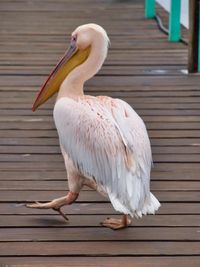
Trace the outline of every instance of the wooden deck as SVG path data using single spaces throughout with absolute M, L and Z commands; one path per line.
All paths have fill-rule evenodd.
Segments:
M 0 267 L 11 266 L 57 267 L 61 266 L 130 267 L 164 267 L 168 266 L 185 267 L 195 267 L 200 266 L 200 138 L 200 79 L 197 75 L 189 76 L 184 73 L 187 62 L 187 47 L 182 44 L 168 43 L 166 36 L 158 30 L 155 21 L 144 19 L 143 1 L 84 0 L 56 0 L 34 1 L 22 0 L 15 1 L 1 0 L 0 5 L 0 76 L 0 215 Z M 57 135 L 52 118 L 53 100 L 44 105 L 42 109 L 32 114 L 31 106 L 37 92 L 50 70 L 64 52 L 68 45 L 70 34 L 76 26 L 93 21 L 103 26 L 108 32 L 112 44 L 109 55 L 101 72 L 86 85 L 87 93 L 94 95 L 104 94 L 121 98 L 129 102 L 145 121 L 148 128 L 152 144 L 154 163 L 151 186 L 152 190 L 161 202 L 162 206 L 156 216 L 147 216 L 140 220 L 134 220 L 129 230 L 113 231 L 102 227 L 98 224 L 103 218 L 117 215 L 112 207 L 97 193 L 86 189 L 82 192 L 76 204 L 66 207 L 65 211 L 69 216 L 70 221 L 67 225 L 61 217 L 51 210 L 44 211 L 27 209 L 22 204 L 34 201 L 47 201 L 66 194 L 67 186 L 65 170 L 59 148 Z

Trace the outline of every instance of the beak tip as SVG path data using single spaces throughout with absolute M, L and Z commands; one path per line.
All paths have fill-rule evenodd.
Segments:
M 35 106 L 35 103 L 32 107 L 32 112 L 36 112 L 34 111 L 38 108 Z

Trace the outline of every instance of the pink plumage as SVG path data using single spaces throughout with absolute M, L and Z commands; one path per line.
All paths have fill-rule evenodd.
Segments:
M 132 107 L 125 102 L 119 99 L 115 99 L 105 96 L 100 96 L 96 97 L 84 95 L 83 88 L 84 82 L 94 76 L 102 66 L 107 54 L 109 40 L 104 29 L 98 25 L 94 24 L 89 24 L 78 27 L 72 34 L 72 39 L 75 40 L 79 49 L 84 49 L 91 45 L 91 51 L 86 61 L 73 69 L 64 80 L 60 88 L 54 110 L 54 119 L 56 127 L 58 131 L 61 148 L 64 159 L 67 172 L 70 193 L 66 196 L 47 203 L 37 203 L 28 206 L 34 208 L 52 208 L 57 210 L 63 215 L 60 209 L 64 205 L 72 203 L 77 198 L 80 191 L 84 185 L 91 187 L 108 198 L 111 202 L 115 210 L 120 212 L 125 215 L 122 220 L 114 219 L 108 219 L 103 222 L 103 225 L 114 229 L 125 227 L 130 223 L 126 216 L 140 217 L 149 213 L 152 214 L 158 209 L 160 205 L 158 201 L 150 191 L 150 176 L 152 160 L 151 148 L 149 139 L 146 128 L 143 121 L 132 108 Z

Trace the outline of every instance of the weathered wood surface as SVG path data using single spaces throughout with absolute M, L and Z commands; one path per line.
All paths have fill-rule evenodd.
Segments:
M 187 57 L 187 47 L 180 43 L 168 43 L 166 36 L 158 30 L 155 21 L 144 19 L 143 1 L 79 0 L 45 0 L 22 1 L 0 0 L 0 9 L 0 141 L 0 267 L 11 266 L 42 267 L 59 266 L 146 267 L 167 267 L 171 266 L 184 267 L 200 267 L 200 116 L 200 103 L 199 76 L 186 75 Z M 68 189 L 65 170 L 52 117 L 53 99 L 36 112 L 32 114 L 31 106 L 37 92 L 51 69 L 66 49 L 71 33 L 77 25 L 94 21 L 105 27 L 110 37 L 112 46 L 104 66 L 100 73 L 86 85 L 86 92 L 93 95 L 103 94 L 121 98 L 130 103 L 145 121 L 151 138 L 154 162 L 151 186 L 152 190 L 163 204 L 156 216 L 147 216 L 140 220 L 134 220 L 129 229 L 116 232 L 102 227 L 98 223 L 108 216 L 118 216 L 108 201 L 89 188 L 84 188 L 76 204 L 64 208 L 70 219 L 67 225 L 57 213 L 51 210 L 31 210 L 26 208 L 24 204 L 33 200 L 44 201 L 66 194 Z M 159 13 L 165 15 L 163 11 L 159 9 Z

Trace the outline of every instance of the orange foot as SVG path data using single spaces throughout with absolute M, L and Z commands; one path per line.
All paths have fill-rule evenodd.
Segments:
M 61 207 L 65 205 L 69 205 L 73 203 L 77 198 L 78 197 L 78 193 L 74 193 L 70 191 L 71 192 L 68 192 L 67 196 L 66 196 L 52 200 L 52 201 L 44 203 L 36 202 L 32 204 L 28 204 L 25 206 L 29 208 L 46 209 L 52 209 L 60 213 L 61 216 L 67 221 L 68 221 L 68 219 L 66 215 L 61 211 Z
M 131 220 L 130 219 L 129 220 L 127 215 L 125 215 L 121 218 L 123 219 L 108 218 L 101 223 L 102 226 L 110 228 L 114 230 L 116 230 L 126 228 L 131 224 Z

